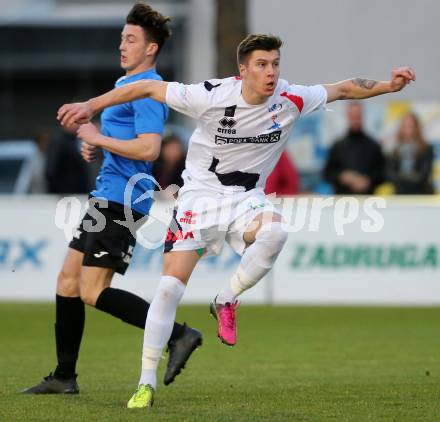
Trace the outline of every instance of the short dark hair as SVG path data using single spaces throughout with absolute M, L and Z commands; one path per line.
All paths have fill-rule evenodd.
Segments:
M 283 43 L 281 39 L 277 36 L 273 35 L 259 34 L 249 34 L 245 39 L 241 41 L 237 49 L 237 58 L 238 64 L 243 63 L 252 52 L 256 50 L 262 50 L 266 51 L 279 50 Z
M 158 45 L 158 53 L 159 53 L 166 40 L 171 36 L 171 31 L 167 24 L 170 22 L 170 17 L 164 16 L 153 9 L 148 5 L 142 2 L 137 2 L 132 8 L 128 14 L 126 19 L 126 23 L 129 24 L 141 26 L 144 30 L 147 41 L 157 43 Z

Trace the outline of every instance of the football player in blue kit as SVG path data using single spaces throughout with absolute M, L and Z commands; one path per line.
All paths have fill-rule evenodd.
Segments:
M 91 123 L 80 126 L 77 133 L 82 142 L 82 156 L 88 162 L 94 161 L 97 148 L 102 148 L 104 159 L 96 184 L 96 189 L 90 193 L 89 209 L 75 232 L 57 280 L 55 336 L 58 363 L 54 372 L 45 377 L 42 382 L 22 392 L 30 394 L 79 394 L 76 371 L 76 367 L 85 321 L 85 303 L 144 330 L 149 303 L 132 293 L 111 287 L 111 283 L 114 273 L 125 274 L 136 242 L 135 235 L 128 226 L 119 224 L 115 221 L 125 221 L 127 210 L 136 223 L 147 215 L 152 204 L 152 197 L 136 202 L 145 192 L 154 191 L 154 178 L 140 177 L 136 184 L 128 186 L 132 191 L 130 202 L 125 202 L 124 195 L 130 178 L 135 175 L 151 175 L 152 163 L 159 155 L 164 124 L 168 115 L 168 106 L 151 99 L 142 99 L 104 109 L 101 119 L 101 132 Z M 128 14 L 121 36 L 120 53 L 121 66 L 126 72 L 116 83 L 116 88 L 140 80 L 162 80 L 155 69 L 156 59 L 164 43 L 171 34 L 168 24 L 169 19 L 143 3 L 137 3 Z M 169 359 L 164 381 L 167 386 L 182 369 L 190 355 L 202 342 L 201 332 L 175 322 L 169 343 Z M 98 217 L 105 216 L 105 227 L 97 232 Z

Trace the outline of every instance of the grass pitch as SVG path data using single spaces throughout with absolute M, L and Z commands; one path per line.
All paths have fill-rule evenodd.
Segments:
M 20 390 L 41 380 L 55 365 L 53 330 L 54 304 L 14 304 L 0 303 L 0 421 L 132 421 L 139 420 L 194 421 L 277 420 L 300 421 L 440 421 L 440 308 L 413 309 L 409 308 L 259 307 L 242 305 L 238 313 L 238 345 L 232 349 L 220 344 L 215 334 L 215 323 L 208 315 L 208 306 L 184 306 L 179 309 L 178 321 L 187 321 L 205 333 L 204 345 L 194 354 L 183 373 L 168 388 L 160 384 L 152 410 L 129 410 L 124 407 L 136 387 L 139 374 L 142 332 L 96 310 L 87 309 L 86 328 L 78 368 L 81 393 L 77 396 L 30 396 L 18 394 Z M 165 360 L 161 365 L 160 379 L 163 375 Z

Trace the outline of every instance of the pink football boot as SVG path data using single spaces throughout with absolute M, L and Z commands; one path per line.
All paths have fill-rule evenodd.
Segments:
M 236 322 L 235 311 L 239 306 L 239 302 L 237 301 L 233 304 L 229 303 L 223 304 L 217 304 L 215 298 L 210 307 L 210 312 L 213 317 L 217 320 L 218 324 L 218 336 L 223 343 L 227 345 L 232 346 L 236 344 Z

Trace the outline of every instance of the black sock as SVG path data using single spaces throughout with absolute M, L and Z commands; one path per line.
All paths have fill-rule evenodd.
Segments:
M 69 378 L 74 376 L 85 322 L 85 307 L 83 302 L 80 297 L 65 297 L 56 295 L 56 318 L 55 329 L 56 345 L 58 365 L 54 374 L 58 378 Z
M 142 329 L 145 329 L 145 323 L 149 307 L 149 303 L 135 294 L 122 290 L 108 287 L 102 291 L 97 300 L 95 307 L 100 310 L 110 314 L 118 318 L 127 323 Z M 174 325 L 170 340 L 174 340 L 181 336 L 184 330 L 183 326 L 175 322 Z

